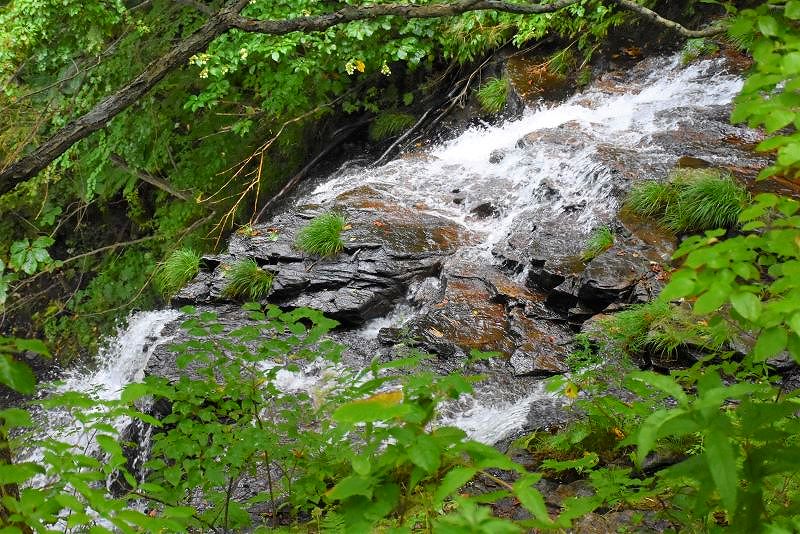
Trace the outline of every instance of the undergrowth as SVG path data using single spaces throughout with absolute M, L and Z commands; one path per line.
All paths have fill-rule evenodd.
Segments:
M 170 297 L 176 293 L 197 275 L 199 271 L 200 254 L 190 249 L 179 249 L 172 252 L 157 268 L 155 276 L 155 283 L 164 297 Z
M 510 91 L 510 84 L 506 78 L 492 78 L 485 82 L 478 90 L 476 94 L 479 102 L 483 110 L 488 113 L 495 114 L 501 112 L 507 103 Z
M 231 298 L 243 298 L 254 301 L 257 301 L 268 295 L 273 283 L 274 275 L 272 272 L 262 269 L 253 259 L 246 259 L 238 262 L 232 266 L 226 271 L 225 276 L 227 281 L 224 290 L 224 294 Z
M 667 229 L 677 233 L 693 233 L 718 228 L 734 228 L 737 224 L 737 220 L 749 197 L 747 190 L 729 175 L 713 169 L 681 169 L 674 172 L 666 182 L 645 181 L 634 186 L 627 197 L 626 206 L 632 212 L 642 216 L 654 218 Z
M 309 254 L 325 257 L 335 255 L 341 252 L 345 246 L 341 235 L 348 225 L 344 214 L 336 212 L 329 212 L 312 219 L 307 225 L 300 230 L 296 239 L 296 247 Z

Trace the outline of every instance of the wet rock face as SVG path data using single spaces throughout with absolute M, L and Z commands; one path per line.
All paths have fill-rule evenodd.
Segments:
M 273 285 L 267 301 L 286 307 L 309 307 L 317 309 L 347 325 L 358 325 L 369 319 L 387 313 L 404 294 L 411 282 L 435 275 L 441 270 L 442 260 L 459 247 L 470 242 L 471 236 L 466 230 L 451 221 L 419 211 L 394 205 L 369 188 L 358 188 L 340 196 L 334 207 L 347 215 L 350 228 L 343 233 L 345 247 L 343 253 L 331 258 L 311 258 L 294 247 L 295 236 L 312 217 L 322 211 L 314 205 L 282 214 L 255 229 L 255 235 L 233 235 L 227 254 L 204 259 L 202 273 L 174 298 L 173 305 L 227 303 L 224 293 L 226 268 L 240 259 L 253 258 L 263 268 L 274 274 Z
M 402 340 L 444 357 L 466 354 L 473 349 L 485 352 L 497 352 L 508 361 L 515 375 L 546 375 L 566 371 L 563 360 L 569 352 L 572 334 L 561 320 L 542 320 L 534 314 L 544 296 L 513 281 L 491 267 L 463 263 L 462 258 L 454 257 L 444 264 L 437 292 L 428 292 L 420 302 L 423 310 L 400 329 L 383 329 L 378 338 L 387 345 Z

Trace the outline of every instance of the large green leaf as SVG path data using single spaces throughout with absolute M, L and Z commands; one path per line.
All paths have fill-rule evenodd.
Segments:
M 18 392 L 25 394 L 32 394 L 34 390 L 35 382 L 34 374 L 26 364 L 14 360 L 12 356 L 8 355 L 0 355 L 0 383 L 5 385 Z

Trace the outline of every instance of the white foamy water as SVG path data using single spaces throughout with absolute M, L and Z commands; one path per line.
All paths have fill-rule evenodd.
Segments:
M 180 312 L 173 310 L 162 310 L 135 313 L 127 320 L 127 327 L 120 329 L 117 335 L 109 339 L 97 355 L 97 367 L 93 370 L 73 369 L 59 382 L 42 390 L 44 395 L 74 392 L 88 395 L 100 401 L 117 400 L 125 386 L 143 380 L 144 370 L 150 358 L 157 347 L 172 339 L 162 337 L 161 333 L 165 325 L 181 316 Z M 77 449 L 90 453 L 97 449 L 94 439 L 94 431 L 88 429 L 63 409 L 40 410 L 36 415 L 39 420 L 44 422 L 44 434 L 40 438 L 53 438 L 72 445 Z M 119 432 L 129 423 L 129 419 L 119 418 L 111 423 Z M 37 458 L 41 453 L 36 450 L 29 451 L 30 458 Z
M 737 75 L 711 73 L 719 71 L 718 60 L 700 62 L 684 68 L 677 57 L 649 60 L 647 74 L 613 87 L 613 92 L 597 88 L 580 93 L 560 104 L 529 108 L 520 119 L 493 126 L 478 126 L 469 129 L 456 138 L 420 154 L 403 157 L 378 168 L 350 169 L 320 185 L 303 201 L 324 202 L 355 186 L 370 185 L 401 205 L 424 206 L 427 211 L 452 219 L 484 235 L 484 240 L 475 248 L 486 251 L 506 236 L 520 214 L 526 210 L 536 212 L 544 219 L 562 213 L 564 207 L 584 203 L 587 207 L 576 215 L 575 223 L 589 229 L 600 218 L 611 216 L 617 207 L 610 197 L 612 178 L 610 172 L 596 157 L 599 145 L 653 152 L 666 161 L 675 161 L 676 155 L 664 154 L 647 139 L 651 134 L 674 130 L 679 121 L 691 118 L 691 110 L 700 111 L 709 106 L 729 103 L 741 89 L 742 81 Z M 551 142 L 546 136 L 526 148 L 517 147 L 517 142 L 526 135 L 565 126 L 574 137 L 569 144 Z M 500 211 L 499 217 L 480 219 L 471 215 L 471 209 L 489 200 Z M 558 191 L 557 199 L 542 194 L 543 187 Z M 453 203 L 454 191 L 465 200 L 459 204 Z M 503 156 L 501 161 L 491 162 L 492 154 Z

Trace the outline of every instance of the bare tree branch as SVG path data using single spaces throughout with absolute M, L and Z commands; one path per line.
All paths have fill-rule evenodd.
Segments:
M 215 14 L 197 31 L 176 45 L 162 57 L 150 63 L 140 75 L 104 99 L 84 115 L 72 121 L 41 144 L 29 154 L 0 170 L 0 195 L 7 193 L 19 183 L 37 174 L 75 143 L 104 127 L 117 115 L 136 102 L 173 70 L 186 64 L 191 56 L 205 50 L 214 39 L 232 29 L 276 35 L 281 35 L 297 31 L 321 31 L 339 24 L 385 16 L 398 16 L 404 18 L 433 18 L 458 15 L 471 11 L 492 10 L 521 14 L 534 14 L 551 13 L 578 2 L 580 0 L 558 0 L 549 4 L 533 3 L 518 4 L 500 0 L 459 0 L 427 5 L 401 4 L 386 4 L 356 7 L 348 6 L 331 13 L 279 20 L 259 20 L 239 15 L 249 0 L 229 0 L 222 9 Z M 676 22 L 665 19 L 654 12 L 629 0 L 610 0 L 620 6 L 688 37 L 701 37 L 719 33 L 719 29 L 694 31 L 686 28 Z
M 655 12 L 630 0 L 611 0 L 623 8 L 631 11 L 650 21 L 668 28 L 675 31 L 681 35 L 688 38 L 695 38 L 710 37 L 724 32 L 725 28 L 716 26 L 700 30 L 691 30 L 674 21 L 662 17 Z
M 191 192 L 178 190 L 168 181 L 160 178 L 140 169 L 133 169 L 126 160 L 116 153 L 112 153 L 109 159 L 116 166 L 120 169 L 135 175 L 141 180 L 152 185 L 157 188 L 162 190 L 181 200 L 188 201 L 192 200 Z

